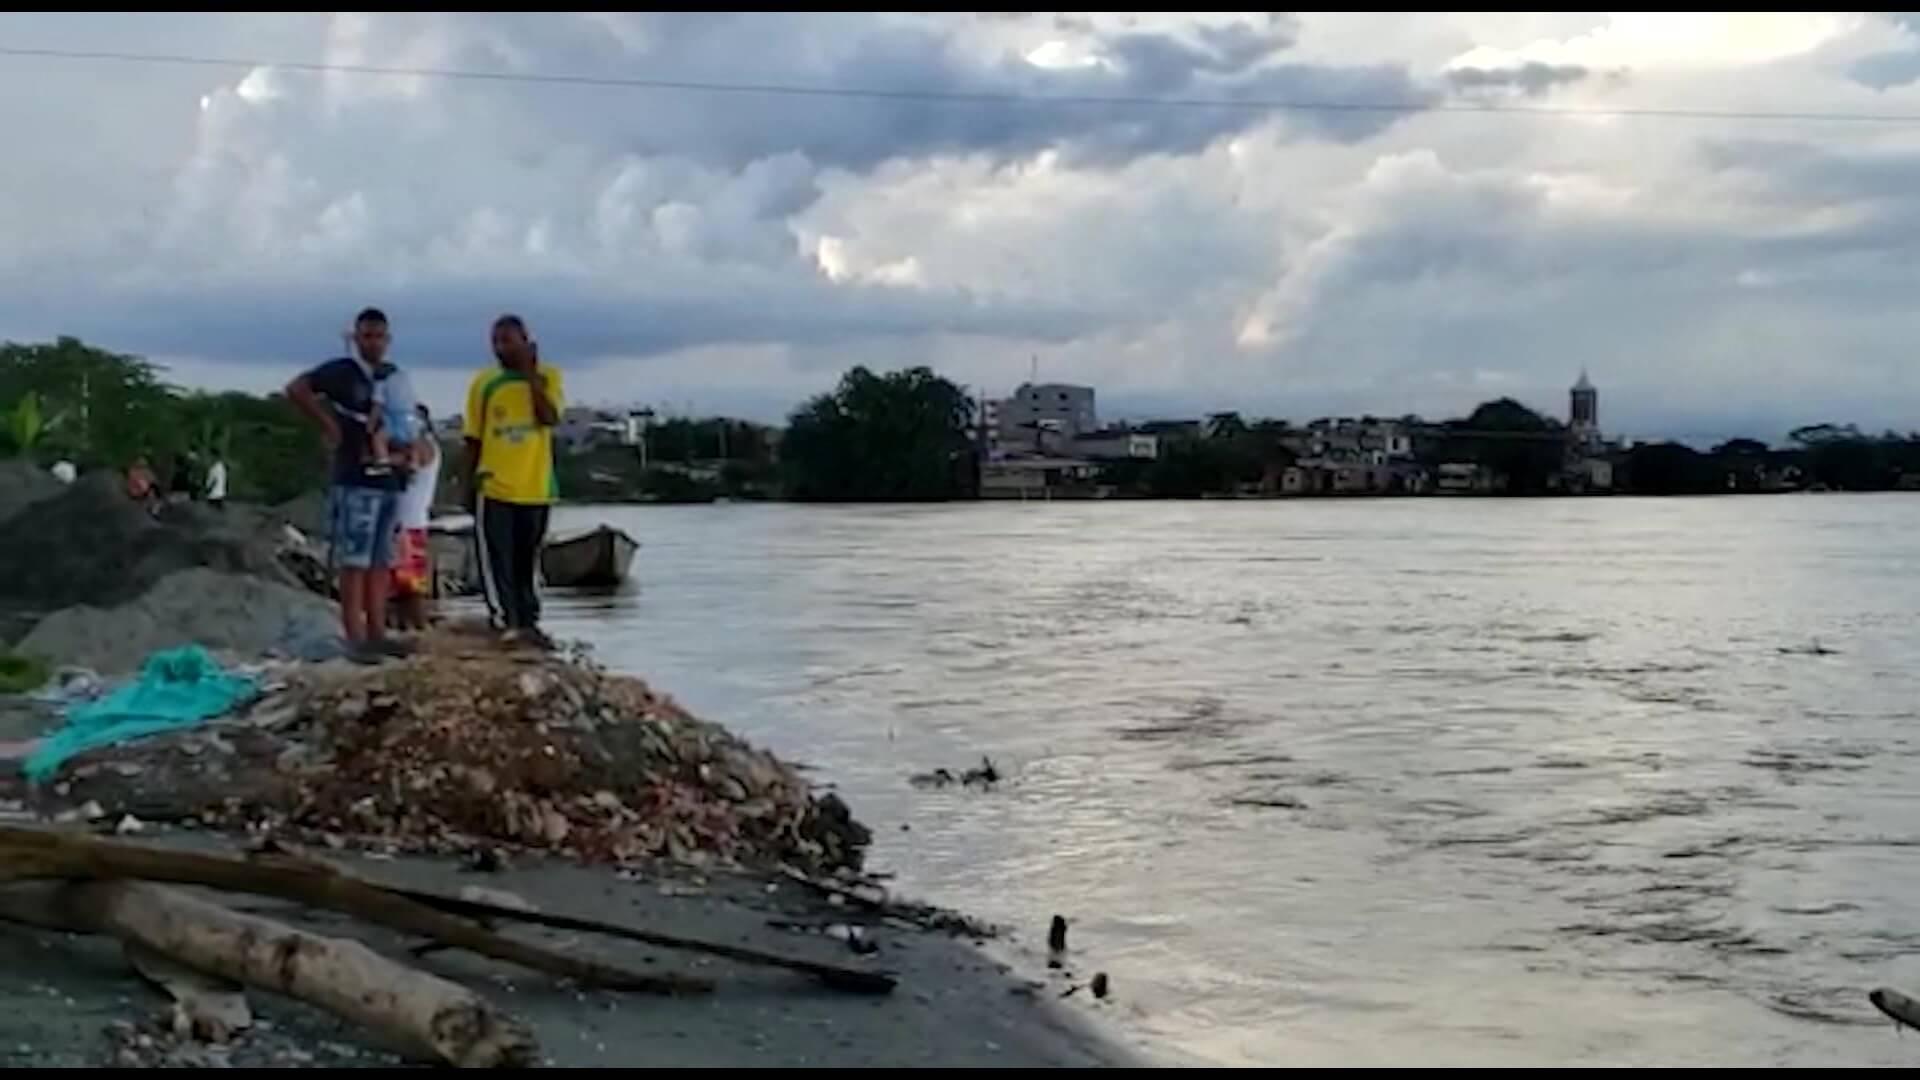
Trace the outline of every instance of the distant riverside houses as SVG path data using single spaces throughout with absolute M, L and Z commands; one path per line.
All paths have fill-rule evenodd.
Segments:
M 605 445 L 634 446 L 639 444 L 648 422 L 653 417 L 651 411 L 642 409 L 618 409 L 584 406 L 572 406 L 563 410 L 559 423 L 554 430 L 555 443 L 562 452 L 574 454 Z

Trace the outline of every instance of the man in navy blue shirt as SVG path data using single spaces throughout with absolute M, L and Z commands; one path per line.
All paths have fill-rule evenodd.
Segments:
M 374 458 L 371 435 L 380 407 L 381 382 L 399 371 L 385 359 L 390 340 L 388 320 L 380 310 L 370 307 L 356 316 L 352 335 L 355 354 L 330 360 L 295 378 L 285 390 L 290 401 L 316 423 L 332 454 L 329 498 L 331 559 L 338 571 L 343 627 L 352 658 L 366 663 L 411 651 L 385 635 L 387 605 L 396 540 L 398 497 L 406 476 Z

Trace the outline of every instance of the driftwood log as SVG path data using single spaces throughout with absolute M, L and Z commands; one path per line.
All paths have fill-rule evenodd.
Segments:
M 123 954 L 137 972 L 174 1001 L 173 1027 L 177 1035 L 218 1043 L 228 1043 L 234 1035 L 252 1026 L 252 1015 L 242 984 L 197 970 L 136 941 L 122 939 Z
M 79 833 L 0 825 L 0 881 L 63 879 L 87 881 L 129 879 L 201 886 L 279 898 L 338 912 L 409 933 L 421 935 L 470 952 L 603 988 L 673 994 L 703 993 L 712 989 L 711 981 L 689 975 L 640 973 L 508 938 L 312 859 L 278 854 L 248 859 L 148 847 Z
M 1920 1002 L 1900 991 L 1887 988 L 1878 988 L 1869 993 L 1869 1000 L 1874 1006 L 1899 1025 L 1920 1030 Z
M 768 953 L 746 947 L 687 938 L 581 918 L 410 889 L 390 889 L 398 895 L 444 912 L 478 918 L 523 922 L 546 927 L 618 937 L 655 946 L 714 955 L 744 963 L 782 968 L 811 975 L 829 987 L 856 993 L 887 994 L 897 985 L 893 976 L 883 972 L 847 967 Z
M 137 881 L 111 880 L 0 887 L 0 917 L 49 929 L 108 934 L 190 968 L 311 1003 L 373 1031 L 413 1058 L 470 1067 L 531 1065 L 536 1047 L 531 1032 L 459 985 L 385 959 L 360 943 L 312 935 L 257 916 L 238 913 L 170 888 Z

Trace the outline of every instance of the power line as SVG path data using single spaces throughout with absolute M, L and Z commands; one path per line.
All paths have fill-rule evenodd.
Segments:
M 0 46 L 0 58 L 249 69 L 270 68 L 301 72 L 675 92 L 912 102 L 933 104 L 1194 109 L 1291 112 L 1492 114 L 1565 118 L 1637 118 L 1718 121 L 1761 121 L 1900 125 L 1920 123 L 1920 113 L 1894 113 L 1677 107 L 1548 106 L 1489 102 L 1438 102 L 1166 97 L 926 90 L 698 80 L 352 64 L 115 51 Z

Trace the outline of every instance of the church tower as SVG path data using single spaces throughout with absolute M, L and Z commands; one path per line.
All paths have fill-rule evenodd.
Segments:
M 1577 383 L 1570 390 L 1570 403 L 1569 429 L 1576 443 L 1583 446 L 1590 446 L 1601 441 L 1598 414 L 1598 391 L 1591 382 L 1587 373 L 1583 370 Z

